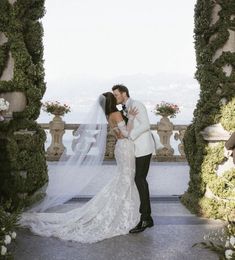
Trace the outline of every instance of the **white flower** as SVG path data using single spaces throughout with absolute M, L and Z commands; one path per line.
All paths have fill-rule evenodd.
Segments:
M 233 236 L 231 236 L 230 239 L 230 243 L 233 247 L 235 244 L 235 237 Z
M 4 99 L 5 98 L 0 98 L 0 111 L 4 111 L 9 109 L 9 102 Z
M 6 234 L 4 242 L 6 245 L 11 243 L 11 238 L 8 234 L 7 236 Z
M 1 255 L 5 255 L 7 252 L 7 248 L 5 246 L 1 246 Z
M 6 228 L 2 228 L 1 231 L 4 231 L 5 229 Z
M 11 235 L 12 239 L 15 239 L 17 234 L 15 233 L 17 232 L 12 232 Z
M 232 259 L 234 251 L 230 249 L 228 250 L 226 250 L 225 253 L 225 258 L 228 259 Z
M 227 239 L 225 245 L 226 248 L 228 248 L 230 244 L 229 241 L 229 239 Z

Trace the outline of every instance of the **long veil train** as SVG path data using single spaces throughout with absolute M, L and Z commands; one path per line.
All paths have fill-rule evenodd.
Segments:
M 62 155 L 60 160 L 54 168 L 49 170 L 49 180 L 45 198 L 30 209 L 29 212 L 43 212 L 49 208 L 63 204 L 67 201 L 80 194 L 80 193 L 87 185 L 102 169 L 102 162 L 103 162 L 106 145 L 107 127 L 107 120 L 104 112 L 105 110 L 105 97 L 101 95 L 87 114 L 86 118 L 86 122 L 77 129 L 75 134 L 76 138 L 74 148 L 73 146 L 74 153 L 66 162 L 65 158 L 65 154 Z

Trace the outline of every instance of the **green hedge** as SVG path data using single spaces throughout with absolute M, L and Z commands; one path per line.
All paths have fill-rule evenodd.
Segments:
M 44 94 L 46 87 L 44 80 L 43 53 L 43 45 L 42 41 L 43 33 L 43 29 L 40 20 L 43 16 L 45 12 L 44 5 L 44 0 L 18 0 L 12 5 L 6 0 L 1 0 L 0 9 L 0 32 L 4 33 L 9 41 L 0 47 L 0 77 L 5 67 L 10 51 L 15 63 L 13 80 L 7 81 L 0 81 L 0 93 L 16 91 L 20 91 L 24 93 L 27 100 L 27 104 L 25 110 L 21 112 L 13 112 L 13 120 L 0 122 L 0 187 L 1 197 L 7 200 L 10 199 L 13 201 L 13 207 L 28 204 L 32 195 L 47 182 L 48 179 L 44 148 L 44 144 L 46 137 L 44 130 L 35 122 L 39 115 L 41 106 L 41 100 Z M 25 130 L 32 131 L 32 135 L 28 133 L 17 134 L 18 131 Z
M 182 198 L 182 202 L 190 209 L 194 212 L 204 216 L 218 218 L 224 218 L 226 214 L 230 215 L 235 206 L 234 200 L 235 196 L 234 188 L 235 182 L 235 170 L 231 170 L 220 177 L 216 175 L 216 168 L 225 160 L 223 151 L 224 147 L 224 141 L 214 147 L 209 147 L 207 142 L 204 141 L 200 132 L 206 127 L 220 122 L 227 131 L 235 131 L 235 53 L 229 52 L 223 52 L 221 56 L 214 61 L 213 57 L 218 49 L 224 46 L 229 38 L 229 30 L 235 30 L 235 18 L 231 16 L 235 14 L 235 4 L 234 0 L 221 0 L 217 1 L 209 0 L 198 0 L 195 6 L 195 43 L 197 66 L 197 70 L 195 75 L 200 85 L 200 98 L 194 112 L 194 118 L 192 123 L 187 130 L 184 140 L 186 156 L 190 166 L 190 180 L 188 190 Z M 219 19 L 216 23 L 212 24 L 212 13 L 216 2 L 220 4 L 221 10 L 219 13 Z M 217 198 L 211 199 L 204 197 L 207 185 Z M 226 76 L 222 68 L 226 65 L 232 65 L 232 72 L 230 76 Z M 233 198 L 233 200 L 228 199 Z

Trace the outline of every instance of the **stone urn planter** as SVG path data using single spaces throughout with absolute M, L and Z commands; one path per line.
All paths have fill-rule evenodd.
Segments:
M 175 117 L 177 113 L 181 112 L 180 111 L 178 105 L 173 103 L 163 101 L 159 104 L 157 104 L 154 110 L 155 115 L 160 115 L 162 118 L 159 120 L 161 121 L 157 123 L 157 129 L 159 137 L 161 142 L 164 146 L 158 153 L 158 155 L 163 156 L 170 157 L 174 155 L 174 150 L 171 146 L 170 141 L 171 135 L 172 137 L 174 127 L 172 122 L 170 121 L 169 117 Z
M 59 159 L 64 152 L 66 152 L 66 147 L 64 146 L 62 141 L 64 133 L 65 133 L 65 123 L 62 119 L 61 116 L 65 115 L 63 114 L 65 113 L 60 113 L 56 112 L 51 114 L 55 115 L 54 116 L 52 120 L 52 121 L 49 122 L 49 126 L 51 137 L 52 137 L 50 146 L 48 147 L 47 152 L 48 159 L 53 161 L 54 160 L 59 160 Z
M 158 151 L 158 155 L 165 156 L 171 156 L 174 154 L 174 150 L 171 146 L 170 143 L 170 139 L 173 133 L 173 124 L 169 119 L 167 115 L 163 114 L 161 120 L 160 118 L 160 122 L 157 123 L 157 129 L 160 139 L 161 142 L 164 146 L 165 147 Z
M 60 159 L 61 155 L 66 153 L 66 148 L 63 144 L 63 136 L 65 132 L 65 123 L 62 119 L 62 118 L 66 113 L 70 112 L 70 108 L 69 106 L 65 104 L 61 104 L 60 102 L 56 101 L 54 102 L 45 102 L 42 107 L 44 111 L 53 115 L 54 115 L 54 118 L 49 122 L 49 126 L 50 132 L 52 139 L 51 138 L 51 143 L 47 150 L 47 159 L 51 161 L 56 161 Z

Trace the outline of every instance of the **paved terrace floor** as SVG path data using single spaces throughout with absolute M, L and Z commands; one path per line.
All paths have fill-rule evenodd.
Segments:
M 15 259 L 22 260 L 49 260 L 53 259 L 60 260 L 125 260 L 156 260 L 160 259 L 175 260 L 213 260 L 218 259 L 214 253 L 197 247 L 192 248 L 192 245 L 197 242 L 203 241 L 203 236 L 222 227 L 223 223 L 217 220 L 210 220 L 194 216 L 181 204 L 178 198 L 187 188 L 189 177 L 187 163 L 163 163 L 152 163 L 148 178 L 151 195 L 152 214 L 155 223 L 154 227 L 146 230 L 142 233 L 132 235 L 132 234 L 116 237 L 92 244 L 84 244 L 67 241 L 62 241 L 56 238 L 47 238 L 38 236 L 33 234 L 27 229 L 20 229 L 18 232 L 17 241 L 14 252 Z M 83 197 L 79 199 L 75 199 L 60 207 L 53 208 L 53 211 L 62 212 L 81 206 L 100 188 L 107 179 L 112 177 L 108 174 L 99 179 L 99 182 L 95 181 L 88 186 Z M 54 167 L 54 163 L 49 163 L 49 167 Z M 110 163 L 114 168 L 113 162 Z

